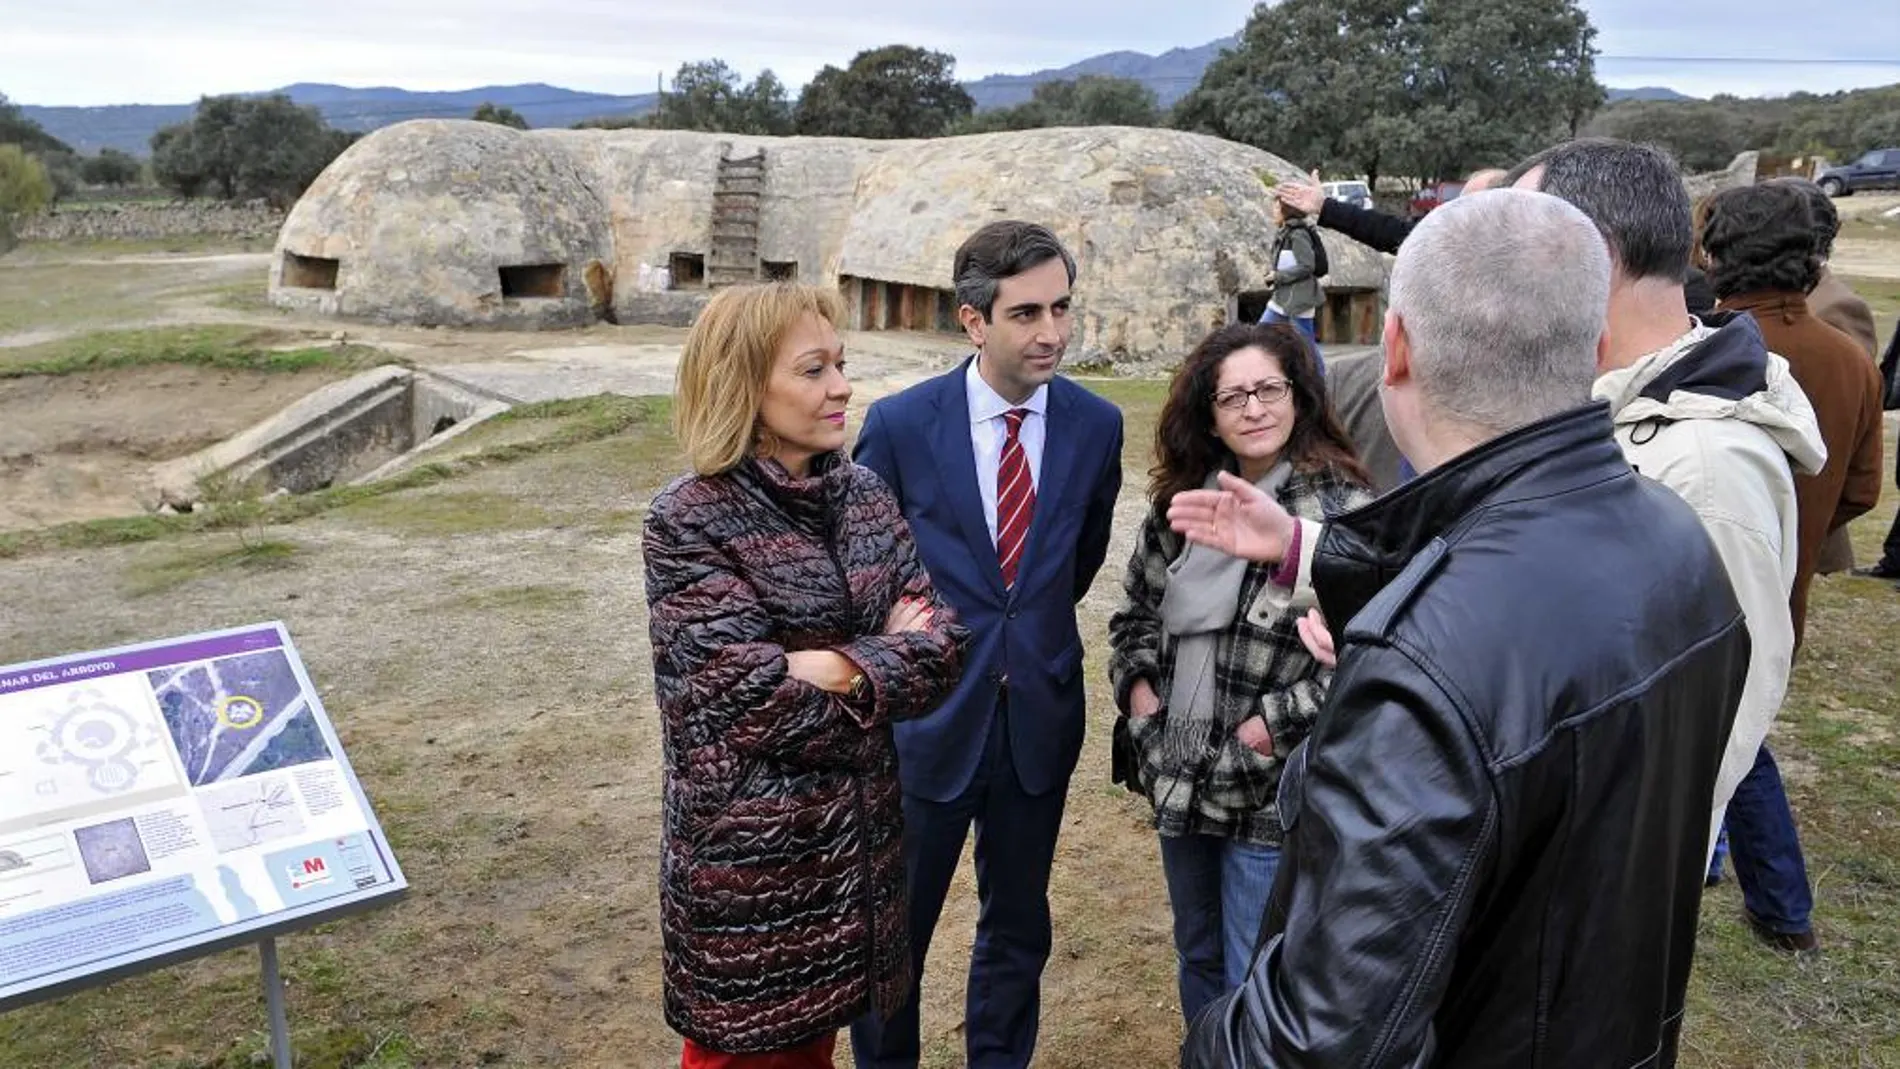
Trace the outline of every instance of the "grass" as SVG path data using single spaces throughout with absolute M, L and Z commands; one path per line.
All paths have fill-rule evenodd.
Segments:
M 246 237 L 216 234 L 189 234 L 147 239 L 75 239 L 63 241 L 33 241 L 22 243 L 10 256 L 26 263 L 38 263 L 77 258 L 109 258 L 122 256 L 163 255 L 192 255 L 269 252 L 275 247 L 275 236 Z
M 268 276 L 261 275 L 254 278 L 213 287 L 195 294 L 208 298 L 210 302 L 218 307 L 234 311 L 250 313 L 268 312 L 274 310 L 268 299 Z
M 506 495 L 481 492 L 433 492 L 413 494 L 385 495 L 369 499 L 350 509 L 353 518 L 401 535 L 438 538 L 469 534 L 532 529 L 548 526 L 552 520 L 546 510 Z
M 492 424 L 533 421 L 546 425 L 545 432 L 531 439 L 489 447 L 451 460 L 416 467 L 389 479 L 366 485 L 339 487 L 258 502 L 255 508 L 198 510 L 185 515 L 153 515 L 82 522 L 0 534 L 0 560 L 43 552 L 148 542 L 206 531 L 260 529 L 441 483 L 475 471 L 606 438 L 639 428 L 664 426 L 669 405 L 665 399 L 630 398 L 603 394 L 591 398 L 523 406 L 488 421 Z M 431 522 L 451 526 L 457 521 L 435 511 L 433 521 L 426 519 L 436 506 L 409 504 L 384 514 L 398 528 L 406 516 L 427 527 Z
M 586 592 L 576 587 L 562 585 L 531 584 L 493 588 L 471 592 L 452 599 L 451 605 L 461 610 L 479 612 L 563 612 L 578 609 L 586 599 Z
M 190 582 L 208 577 L 276 570 L 290 566 L 299 552 L 297 544 L 285 540 L 247 538 L 232 544 L 189 547 L 169 556 L 136 563 L 128 570 L 126 593 L 132 597 L 144 597 L 169 592 Z
M 291 373 L 317 369 L 355 370 L 397 361 L 384 352 L 367 347 L 330 345 L 290 348 L 284 345 L 297 339 L 282 333 L 241 326 L 218 325 L 198 327 L 161 327 L 91 333 L 0 352 L 0 379 L 77 373 L 163 365 L 187 366 L 272 373 Z
M 1900 220 L 1855 218 L 1844 220 L 1838 234 L 1839 238 L 1864 241 L 1900 241 Z
M 267 273 L 262 265 L 148 262 L 109 262 L 119 258 L 168 253 L 224 253 L 261 251 L 269 246 L 221 238 L 152 242 L 80 242 L 28 244 L 0 259 L 0 337 L 31 331 L 59 332 L 90 329 L 103 324 L 127 324 L 163 319 L 173 300 L 193 298 L 210 286 L 218 290 L 234 278 L 248 279 L 261 288 Z

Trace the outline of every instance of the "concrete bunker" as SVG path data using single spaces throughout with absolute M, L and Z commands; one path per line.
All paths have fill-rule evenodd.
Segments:
M 957 317 L 958 305 L 953 291 L 884 280 L 843 276 L 838 280 L 848 308 L 847 320 L 856 330 L 896 330 L 959 333 L 962 329 Z
M 1327 290 L 1325 302 L 1317 313 L 1315 326 L 1319 340 L 1324 344 L 1378 344 L 1383 328 L 1384 305 L 1381 291 L 1374 289 Z
M 482 326 L 529 330 L 586 326 L 599 320 L 582 275 L 585 263 L 613 264 L 609 215 L 590 170 L 564 148 L 493 124 L 422 122 L 386 127 L 354 144 L 316 179 L 284 222 L 272 267 L 270 298 L 278 307 L 324 315 L 426 326 Z
M 498 268 L 500 290 L 504 299 L 560 299 L 566 296 L 566 265 L 561 262 L 504 266 Z
M 642 129 L 522 131 L 464 120 L 417 120 L 379 129 L 347 149 L 311 186 L 284 224 L 270 293 L 274 305 L 318 314 L 410 324 L 524 329 L 689 321 L 703 298 L 730 284 L 785 279 L 841 288 L 857 328 L 957 333 L 951 269 L 956 248 L 975 228 L 998 218 L 1030 218 L 1052 228 L 1078 259 L 1074 351 L 1079 359 L 1114 363 L 1173 362 L 1255 296 L 1270 275 L 1274 225 L 1263 173 L 1289 178 L 1302 170 L 1256 148 L 1180 131 L 1115 127 L 1054 128 L 921 140 L 772 137 Z M 1378 323 L 1362 307 L 1385 283 L 1385 264 L 1374 251 L 1342 238 L 1329 244 L 1331 305 L 1320 330 L 1326 340 L 1372 342 Z M 347 260 L 330 291 L 297 285 L 306 276 L 285 253 Z M 1047 167 L 1021 168 L 1024 158 L 1050 161 Z M 583 268 L 601 264 L 591 285 Z
M 1318 340 L 1322 345 L 1374 344 L 1378 341 L 1382 328 L 1384 310 L 1380 291 L 1368 289 L 1326 291 L 1325 300 L 1315 314 L 1315 329 Z M 1273 293 L 1270 288 L 1239 291 L 1235 296 L 1230 317 L 1233 322 L 1256 323 L 1267 309 Z
M 668 271 L 669 287 L 673 289 L 696 289 L 705 288 L 707 283 L 705 257 L 701 254 L 685 252 L 672 252 L 668 259 Z
M 308 256 L 285 250 L 281 270 L 282 285 L 293 288 L 328 290 L 336 290 L 340 264 L 340 259 Z

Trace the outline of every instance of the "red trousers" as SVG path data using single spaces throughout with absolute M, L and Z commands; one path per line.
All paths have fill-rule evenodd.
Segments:
M 728 1054 L 707 1049 L 686 1038 L 682 1055 L 681 1069 L 833 1069 L 833 1059 L 836 1037 L 835 1033 L 796 1048 L 778 1051 L 744 1054 Z

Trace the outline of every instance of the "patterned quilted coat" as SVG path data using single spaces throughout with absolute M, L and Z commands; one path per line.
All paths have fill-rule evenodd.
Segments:
M 747 460 L 727 474 L 678 480 L 654 499 L 645 526 L 644 551 L 657 700 L 663 720 L 664 760 L 661 902 L 666 1020 L 676 1031 L 713 1050 L 743 1054 L 792 1047 L 843 1027 L 868 1009 L 888 1015 L 900 1005 L 910 982 L 900 796 L 891 721 L 927 714 L 957 683 L 965 633 L 932 588 L 896 502 L 874 473 L 833 454 L 815 460 L 813 477 L 795 480 L 773 461 Z M 786 651 L 836 649 L 866 675 L 870 694 L 856 701 L 820 690 L 787 675 Z M 929 631 L 882 635 L 888 611 L 905 595 L 928 597 L 936 611 Z

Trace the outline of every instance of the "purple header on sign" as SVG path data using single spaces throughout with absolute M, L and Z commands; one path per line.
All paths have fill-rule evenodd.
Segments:
M 166 667 L 172 665 L 278 648 L 284 644 L 278 629 L 267 628 L 186 642 L 134 650 L 120 654 L 83 657 L 24 669 L 0 668 L 0 695 L 74 682 L 84 679 Z

